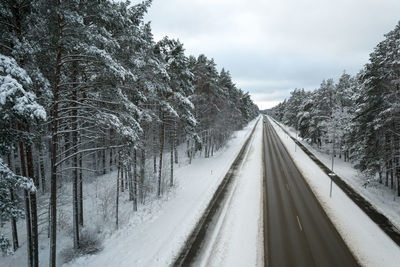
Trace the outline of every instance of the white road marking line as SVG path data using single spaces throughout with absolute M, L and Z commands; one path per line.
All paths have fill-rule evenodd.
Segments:
M 288 184 L 286 182 L 286 187 L 289 192 L 290 192 L 290 190 Z
M 299 217 L 296 215 L 298 224 L 301 231 L 302 231 L 302 228 Z

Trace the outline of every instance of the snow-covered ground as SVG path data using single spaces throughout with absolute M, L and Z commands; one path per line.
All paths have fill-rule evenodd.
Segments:
M 78 258 L 64 266 L 116 266 L 120 267 L 127 266 L 168 266 L 179 252 L 187 237 L 206 207 L 214 192 L 223 178 L 255 124 L 257 120 L 253 120 L 242 130 L 234 133 L 232 138 L 224 148 L 216 153 L 213 158 L 196 158 L 191 165 L 183 164 L 176 169 L 176 186 L 162 199 L 153 204 L 151 209 L 142 209 L 130 219 L 127 225 L 110 236 L 104 243 L 104 248 L 99 254 Z
M 345 162 L 337 157 L 334 157 L 334 172 L 338 175 L 357 192 L 367 200 L 379 211 L 383 214 L 400 230 L 400 197 L 397 197 L 396 190 L 392 190 L 376 180 L 367 179 L 366 175 L 361 173 L 349 162 Z M 327 166 L 330 167 L 332 162 L 331 156 L 315 148 L 300 138 L 297 139 L 305 146 L 320 160 Z M 294 129 L 281 124 L 290 134 L 295 138 L 296 134 Z
M 244 159 L 237 175 L 235 176 L 220 215 L 210 236 L 195 266 L 264 266 L 263 257 L 264 246 L 263 239 L 263 223 L 262 182 L 263 172 L 262 151 L 263 147 L 262 142 L 263 123 L 258 123 L 257 127 Z
M 333 182 L 333 190 L 332 197 L 329 197 L 330 183 L 330 178 L 299 148 L 296 149 L 294 141 L 274 122 L 270 120 L 279 136 L 312 190 L 320 202 L 325 211 L 359 262 L 364 266 L 399 266 L 400 258 L 400 249 L 369 217 L 339 188 Z

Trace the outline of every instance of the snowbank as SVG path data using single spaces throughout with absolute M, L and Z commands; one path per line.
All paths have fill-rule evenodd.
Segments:
M 83 257 L 63 266 L 116 266 L 120 267 L 129 266 L 166 266 L 172 263 L 173 259 L 179 252 L 182 245 L 206 207 L 214 192 L 223 178 L 255 124 L 258 118 L 251 122 L 242 130 L 234 133 L 232 138 L 224 148 L 216 153 L 213 158 L 197 158 L 191 164 L 178 167 L 175 172 L 176 187 L 165 197 L 153 205 L 153 209 L 138 212 L 126 227 L 122 228 L 105 241 L 104 250 L 98 254 Z M 146 217 L 139 212 L 147 212 Z
M 339 175 L 342 179 L 358 193 L 374 206 L 374 208 L 383 214 L 400 230 L 400 198 L 396 196 L 396 191 L 389 188 L 375 181 L 368 181 L 364 174 L 360 173 L 350 162 L 345 162 L 337 157 L 334 157 L 334 172 Z M 331 166 L 331 156 L 316 149 L 303 140 L 297 139 L 322 162 L 327 166 Z M 290 127 L 280 124 L 289 132 L 292 137 L 296 135 L 295 131 Z
M 226 197 L 226 202 L 217 221 L 213 232 L 205 247 L 197 265 L 202 266 L 264 266 L 263 257 L 264 250 L 263 233 L 263 209 L 262 184 L 263 172 L 262 151 L 263 147 L 262 140 L 262 131 L 263 123 L 259 122 L 250 144 L 238 173 L 234 178 L 229 194 Z

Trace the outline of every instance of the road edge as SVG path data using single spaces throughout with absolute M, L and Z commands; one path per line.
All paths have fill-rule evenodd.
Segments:
M 301 175 L 303 180 L 304 180 L 305 184 L 315 200 L 318 203 L 322 213 L 325 215 L 329 222 L 340 238 L 343 242 L 343 243 L 347 248 L 353 256 L 355 260 L 358 264 L 359 266 L 363 266 L 361 261 L 358 257 L 355 251 L 353 251 L 352 247 L 347 243 L 345 239 L 341 234 L 322 204 L 320 200 L 317 196 L 315 192 L 305 177 L 305 175 L 294 159 L 289 151 L 289 149 L 286 145 L 282 140 L 272 125 L 272 121 L 271 123 L 272 129 L 280 140 L 289 157 L 290 157 L 293 162 L 295 167 L 297 170 Z M 267 119 L 270 119 L 280 127 L 281 127 L 274 119 L 268 116 L 267 115 Z M 289 133 L 288 135 L 290 137 L 291 137 Z
M 265 154 L 265 134 L 266 136 L 265 128 L 264 115 L 263 118 L 263 123 L 262 130 L 263 134 L 262 138 L 263 150 L 262 148 L 263 170 L 262 193 L 263 203 L 263 227 L 264 255 L 264 267 L 268 267 L 269 265 L 268 243 L 268 238 L 266 239 L 265 237 L 267 233 L 268 235 L 268 222 L 267 217 L 268 215 L 266 201 L 267 201 L 266 192 L 267 194 L 266 183 L 266 174 L 265 159 L 266 161 Z
M 234 173 L 233 171 L 237 165 L 239 165 L 244 156 L 246 149 L 247 149 L 251 139 L 259 122 L 262 118 L 262 115 L 257 121 L 254 126 L 235 159 L 216 190 L 207 206 L 207 207 L 184 243 L 181 250 L 178 254 L 171 266 L 187 266 L 190 264 L 190 260 L 195 257 L 204 239 L 204 234 L 207 229 L 208 222 L 210 221 L 217 210 L 219 205 L 218 201 L 223 195 L 231 181 Z
M 334 172 L 333 172 L 300 142 L 290 134 L 287 130 L 283 128 L 281 124 L 274 119 L 270 117 L 268 117 L 282 129 L 309 157 L 313 162 L 317 164 L 320 169 L 327 175 L 331 178 L 334 183 L 356 204 L 377 226 L 396 244 L 400 247 L 400 230 L 391 222 L 389 218 L 379 211 L 366 199 L 358 193 L 339 176 Z

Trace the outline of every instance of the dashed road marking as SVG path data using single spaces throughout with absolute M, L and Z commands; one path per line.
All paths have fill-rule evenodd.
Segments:
M 302 226 L 299 218 L 296 214 L 298 224 L 301 231 L 302 231 Z

